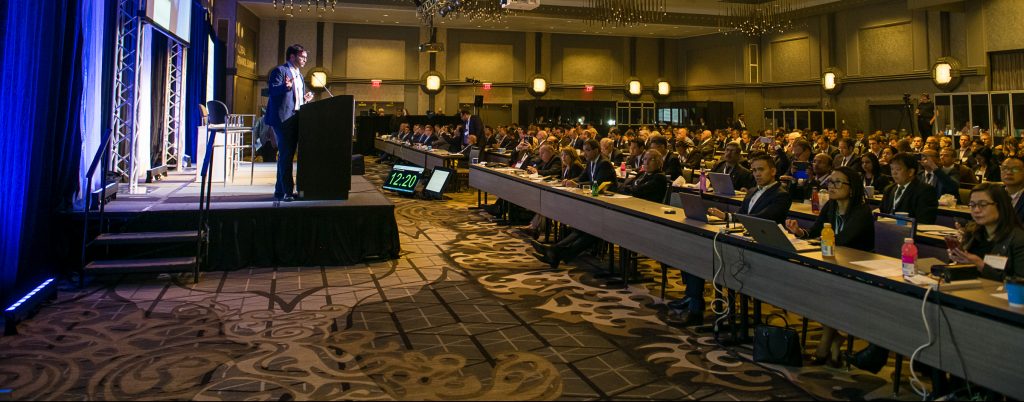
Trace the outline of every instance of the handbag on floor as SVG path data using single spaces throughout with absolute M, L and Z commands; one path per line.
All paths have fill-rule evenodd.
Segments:
M 796 330 L 789 328 L 789 323 L 784 316 L 777 314 L 771 314 L 766 317 L 765 323 L 757 326 L 754 331 L 753 360 L 759 363 L 777 364 L 796 367 L 802 366 L 802 352 L 799 335 Z M 772 316 L 776 316 L 782 319 L 785 323 L 784 327 L 775 326 L 768 324 Z

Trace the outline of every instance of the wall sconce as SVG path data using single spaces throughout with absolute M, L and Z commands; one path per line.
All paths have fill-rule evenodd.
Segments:
M 630 77 L 627 82 L 626 89 L 626 95 L 631 98 L 638 98 L 642 93 L 643 87 L 638 77 Z
M 837 94 L 842 90 L 843 80 L 845 77 L 844 73 L 837 67 L 828 67 L 822 75 L 821 82 L 822 89 L 827 93 L 831 95 Z
M 316 90 L 322 90 L 326 87 L 327 83 L 327 74 L 326 70 L 321 67 L 318 67 L 310 71 L 309 76 L 309 81 L 312 88 Z
M 671 84 L 667 80 L 663 78 L 659 78 L 657 82 L 657 88 L 656 95 L 661 98 L 668 97 L 671 93 Z
M 931 74 L 933 84 L 944 92 L 952 92 L 961 82 L 960 62 L 956 59 L 951 57 L 941 57 L 932 65 Z
M 546 79 L 543 75 L 537 74 L 530 78 L 529 82 L 528 91 L 532 96 L 536 97 L 540 97 L 544 95 L 548 92 L 548 83 Z
M 441 92 L 444 88 L 444 79 L 440 72 L 433 70 L 425 72 L 421 78 L 421 90 L 428 95 L 435 95 Z

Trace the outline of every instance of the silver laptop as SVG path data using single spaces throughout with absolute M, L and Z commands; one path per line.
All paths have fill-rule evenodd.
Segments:
M 693 219 L 704 223 L 716 225 L 719 224 L 725 224 L 724 220 L 707 214 L 707 208 L 704 204 L 702 199 L 699 195 L 687 193 L 676 192 L 672 194 L 670 204 L 675 207 L 683 209 L 687 219 Z
M 730 174 L 710 172 L 708 175 L 715 194 L 727 196 L 735 196 L 736 194 Z
M 785 234 L 776 222 L 769 220 L 753 217 L 748 215 L 734 214 L 734 218 L 739 221 L 754 240 L 759 244 L 765 245 L 791 252 L 802 252 L 819 250 L 820 246 L 815 246 L 803 240 L 791 241 Z

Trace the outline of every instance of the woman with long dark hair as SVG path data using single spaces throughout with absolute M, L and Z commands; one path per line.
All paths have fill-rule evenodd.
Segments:
M 871 207 L 865 203 L 863 179 L 853 168 L 846 166 L 835 168 L 826 183 L 829 195 L 829 201 L 825 203 L 814 224 L 810 229 L 801 228 L 795 219 L 786 220 L 786 228 L 795 235 L 801 238 L 819 238 L 826 222 L 831 224 L 835 237 L 835 246 L 855 248 L 866 252 L 874 249 L 874 220 L 871 213 Z M 823 326 L 823 334 L 814 354 L 814 364 L 827 364 L 838 368 L 842 362 L 840 350 L 843 339 L 835 329 Z
M 874 188 L 875 193 L 879 194 L 883 194 L 888 186 L 892 183 L 892 179 L 888 175 L 881 172 L 881 166 L 879 160 L 874 154 L 868 152 L 861 155 L 861 169 L 863 173 L 862 182 L 865 187 L 870 186 Z
M 982 183 L 972 189 L 968 206 L 973 219 L 962 231 L 963 238 L 962 247 L 948 250 L 950 257 L 957 262 L 975 265 L 983 277 L 1002 281 L 1006 275 L 1015 276 L 1018 271 L 1024 271 L 1024 232 L 1017 217 L 1011 198 L 1002 185 L 991 183 Z M 993 255 L 999 258 L 985 258 Z

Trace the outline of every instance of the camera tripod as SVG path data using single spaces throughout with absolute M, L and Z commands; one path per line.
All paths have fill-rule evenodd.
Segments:
M 902 132 L 903 129 L 908 128 L 911 136 L 917 136 L 917 131 L 915 128 L 912 110 L 913 110 L 913 106 L 910 102 L 909 97 L 904 97 L 903 102 L 904 102 L 900 113 L 900 119 L 896 128 L 897 132 Z

